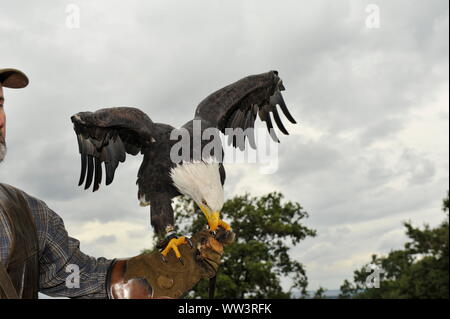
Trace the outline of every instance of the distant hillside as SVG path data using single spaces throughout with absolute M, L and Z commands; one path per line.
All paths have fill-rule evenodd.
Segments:
M 324 292 L 324 296 L 328 299 L 337 299 L 340 293 L 340 290 L 338 289 L 334 289 L 332 290 L 327 290 Z M 301 296 L 300 292 L 293 292 L 292 294 L 293 298 L 300 298 Z M 308 291 L 308 294 L 311 296 L 307 299 L 312 299 L 315 293 L 315 291 Z

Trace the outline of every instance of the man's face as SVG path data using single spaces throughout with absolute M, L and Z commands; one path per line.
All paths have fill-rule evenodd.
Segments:
M 6 133 L 6 115 L 4 111 L 4 101 L 3 88 L 1 84 L 0 85 L 0 163 L 4 158 L 6 154 L 6 143 L 5 139 Z

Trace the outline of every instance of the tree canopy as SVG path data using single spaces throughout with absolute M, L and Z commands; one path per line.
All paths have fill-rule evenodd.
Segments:
M 432 229 L 426 224 L 423 229 L 414 227 L 410 222 L 405 222 L 406 233 L 410 240 L 404 245 L 404 249 L 391 251 L 387 256 L 381 256 L 373 255 L 371 263 L 380 269 L 380 283 L 379 288 L 366 288 L 366 279 L 369 274 L 366 265 L 354 272 L 354 283 L 345 280 L 341 288 L 340 298 L 436 298 L 449 298 L 449 222 L 448 218 L 449 204 L 449 197 L 447 192 L 447 196 L 443 201 L 443 210 L 447 218 L 438 226 Z
M 309 216 L 298 202 L 282 202 L 283 197 L 281 193 L 274 192 L 260 197 L 252 197 L 248 194 L 237 196 L 225 202 L 221 214 L 221 218 L 230 224 L 236 235 L 236 240 L 232 245 L 225 247 L 224 253 L 217 277 L 215 294 L 217 298 L 291 298 L 293 290 L 300 290 L 305 297 L 308 282 L 304 266 L 290 255 L 290 248 L 306 238 L 315 236 L 316 232 L 300 223 Z M 191 199 L 184 197 L 175 205 L 177 232 L 181 234 L 191 234 L 206 227 L 205 217 Z M 189 296 L 193 298 L 208 298 L 208 280 L 203 280 L 194 289 Z M 289 278 L 292 283 L 289 290 L 283 290 L 281 283 L 282 278 Z

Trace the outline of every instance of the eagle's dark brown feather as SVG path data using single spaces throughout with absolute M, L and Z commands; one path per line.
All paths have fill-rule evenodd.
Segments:
M 289 121 L 295 124 L 296 122 L 288 110 L 280 91 L 285 90 L 277 71 L 271 71 L 263 74 L 248 76 L 213 93 L 203 100 L 197 107 L 194 120 L 197 119 L 202 121 L 206 127 L 216 127 L 225 134 L 227 134 L 226 128 L 240 128 L 246 133 L 245 137 L 249 139 L 249 143 L 252 148 L 256 148 L 252 130 L 246 131 L 249 128 L 254 128 L 254 124 L 257 115 L 265 122 L 271 136 L 274 141 L 279 142 L 274 130 L 270 114 L 272 114 L 278 127 L 283 134 L 287 135 L 289 134 L 281 120 L 276 106 L 279 105 L 283 113 Z M 234 136 L 230 136 L 229 144 L 244 150 L 245 145 L 240 145 Z

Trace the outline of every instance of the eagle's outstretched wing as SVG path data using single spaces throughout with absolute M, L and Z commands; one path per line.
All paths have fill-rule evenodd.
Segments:
M 245 131 L 249 128 L 254 128 L 254 123 L 258 114 L 261 120 L 265 122 L 273 140 L 279 142 L 274 130 L 270 115 L 271 113 L 280 131 L 288 136 L 288 132 L 282 122 L 277 109 L 278 104 L 282 111 L 289 121 L 295 124 L 296 122 L 288 110 L 281 93 L 284 89 L 282 82 L 278 75 L 278 71 L 271 71 L 266 73 L 246 77 L 213 93 L 203 100 L 198 106 L 196 110 L 194 119 L 201 120 L 208 127 L 215 127 L 227 135 L 226 128 L 240 128 Z M 248 137 L 250 146 L 256 148 L 253 132 L 245 135 Z M 234 147 L 244 148 L 244 145 L 236 143 L 235 135 L 230 139 L 231 135 L 229 135 L 229 145 L 232 141 Z
M 106 178 L 106 185 L 109 185 L 113 180 L 115 171 L 119 163 L 125 161 L 126 153 L 133 155 L 137 154 L 144 148 L 149 146 L 153 139 L 153 123 L 147 115 L 138 109 L 126 107 L 117 107 L 101 109 L 95 112 L 81 112 L 71 117 L 78 140 L 79 150 L 81 157 L 81 171 L 79 185 L 80 186 L 85 182 L 85 189 L 88 189 L 93 181 L 93 191 L 98 190 L 102 177 L 102 169 L 101 164 L 105 162 Z

